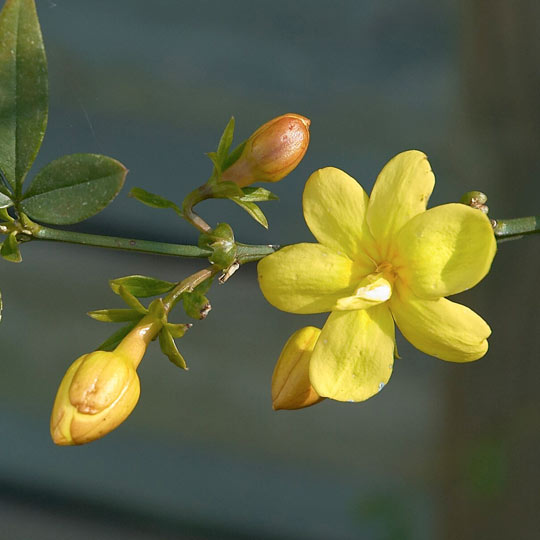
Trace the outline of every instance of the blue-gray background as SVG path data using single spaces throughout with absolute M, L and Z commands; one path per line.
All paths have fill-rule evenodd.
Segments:
M 212 290 L 213 311 L 205 322 L 197 325 L 178 343 L 192 369 L 180 372 L 152 347 L 140 368 L 142 395 L 136 410 L 120 428 L 104 439 L 82 448 L 57 448 L 49 441 L 48 420 L 57 385 L 69 363 L 104 339 L 111 328 L 86 318 L 85 311 L 121 305 L 106 285 L 109 278 L 138 273 L 176 280 L 202 266 L 201 262 L 36 242 L 24 246 L 21 266 L 0 261 L 0 274 L 5 310 L 0 330 L 2 373 L 0 380 L 0 538 L 8 540 L 162 538 L 377 539 L 533 538 L 537 525 L 540 442 L 538 277 L 539 259 L 538 238 L 501 244 L 493 269 L 484 282 L 460 299 L 488 319 L 494 331 L 487 356 L 476 364 L 457 366 L 426 357 L 401 340 L 394 375 L 382 394 L 361 405 L 324 402 L 304 411 L 274 413 L 271 408 L 269 385 L 274 363 L 287 337 L 300 326 L 323 323 L 324 318 L 282 314 L 264 302 L 257 286 L 254 268 L 243 268 L 228 284 Z M 310 117 L 312 142 L 305 160 L 286 180 L 272 187 L 282 200 L 264 205 L 271 227 L 266 232 L 227 200 L 204 203 L 199 210 L 210 222 L 229 221 L 242 242 L 286 244 L 311 239 L 300 212 L 303 183 L 313 170 L 331 164 L 358 178 L 368 193 L 379 170 L 392 155 L 413 147 L 427 152 L 438 182 L 430 205 L 456 200 L 468 189 L 486 190 L 494 218 L 538 213 L 539 87 L 538 5 L 534 1 L 490 2 L 489 10 L 479 1 L 247 1 L 37 0 L 48 57 L 51 101 L 47 134 L 33 171 L 60 155 L 78 152 L 104 153 L 122 161 L 130 170 L 124 192 L 101 214 L 77 227 L 81 231 L 195 244 L 197 235 L 171 212 L 149 209 L 126 196 L 135 185 L 180 202 L 185 194 L 208 177 L 211 165 L 203 153 L 212 150 L 230 114 L 236 116 L 238 142 L 266 120 L 289 111 Z

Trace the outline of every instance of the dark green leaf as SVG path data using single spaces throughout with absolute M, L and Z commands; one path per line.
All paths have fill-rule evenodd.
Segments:
M 264 188 L 260 187 L 253 188 L 252 186 L 243 188 L 244 195 L 238 198 L 244 202 L 256 202 L 272 200 L 279 200 L 278 196 L 274 194 L 268 190 Z
M 146 314 L 148 311 L 134 295 L 130 293 L 128 289 L 121 284 L 119 287 L 118 293 L 120 296 L 129 307 L 135 310 L 141 314 Z
M 253 219 L 254 219 L 264 227 L 268 230 L 268 223 L 266 218 L 264 214 L 256 204 L 252 202 L 245 202 L 240 199 L 236 197 L 229 198 L 250 214 Z
M 182 212 L 180 208 L 173 202 L 159 195 L 151 193 L 141 188 L 132 188 L 129 194 L 129 196 L 134 198 L 146 205 L 154 208 L 167 209 L 171 208 L 180 216 L 182 217 Z
M 133 275 L 115 279 L 109 281 L 112 290 L 118 295 L 120 286 L 124 287 L 133 295 L 140 298 L 143 298 L 155 296 L 166 293 L 173 289 L 176 284 L 168 281 L 161 280 L 147 276 L 137 275 Z
M 4 209 L 9 207 L 13 205 L 13 203 L 11 199 L 7 196 L 2 193 L 0 193 L 0 209 Z
M 238 160 L 241 155 L 243 151 L 247 141 L 244 141 L 231 152 L 226 159 L 222 165 L 222 170 L 224 171 L 230 167 Z
M 119 162 L 109 157 L 92 154 L 73 154 L 64 156 L 48 164 L 38 173 L 24 197 L 22 203 L 23 210 L 32 218 L 40 222 L 59 225 L 76 223 L 84 220 L 96 214 L 105 208 L 115 197 L 122 187 L 128 170 Z
M 10 233 L 3 243 L 0 249 L 0 254 L 2 257 L 10 262 L 18 263 L 22 261 L 22 259 L 16 238 L 16 231 Z
M 46 129 L 48 102 L 47 63 L 38 18 L 33 0 L 7 0 L 0 14 L 0 167 L 16 193 L 20 193 L 20 187 L 37 154 Z
M 136 310 L 132 309 L 105 309 L 99 310 L 91 311 L 87 313 L 90 317 L 101 322 L 123 322 L 136 320 L 138 321 L 142 316 L 142 314 Z
M 234 117 L 231 117 L 224 130 L 218 145 L 217 152 L 217 156 L 219 164 L 219 167 L 222 171 L 222 166 L 228 154 L 234 135 L 235 121 Z
M 100 345 L 95 350 L 111 351 L 115 349 L 126 335 L 138 324 L 139 320 L 135 320 L 135 321 L 123 327 L 114 333 L 106 340 Z
M 181 368 L 186 370 L 188 369 L 185 360 L 179 352 L 172 336 L 168 329 L 165 327 L 159 332 L 159 342 L 162 352 L 168 357 L 171 362 Z
M 211 191 L 211 196 L 214 198 L 222 198 L 241 197 L 243 196 L 243 192 L 239 186 L 233 182 L 226 181 L 222 181 L 213 185 Z

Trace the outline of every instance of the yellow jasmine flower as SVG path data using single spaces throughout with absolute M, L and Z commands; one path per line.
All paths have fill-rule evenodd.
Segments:
M 440 359 L 457 362 L 475 361 L 486 353 L 491 329 L 480 317 L 468 308 L 444 298 L 473 287 L 487 274 L 496 251 L 496 244 L 491 224 L 482 212 L 462 204 L 447 204 L 426 210 L 427 201 L 434 187 L 434 177 L 425 155 L 418 151 L 407 151 L 396 156 L 388 162 L 379 175 L 369 198 L 360 185 L 343 171 L 331 167 L 318 170 L 308 179 L 303 196 L 304 218 L 318 243 L 302 243 L 286 247 L 260 261 L 258 267 L 260 287 L 267 300 L 281 310 L 301 314 L 331 312 L 313 349 L 309 370 L 310 381 L 318 395 L 342 401 L 362 401 L 377 393 L 388 381 L 392 371 L 395 346 L 394 321 L 403 334 L 416 348 Z

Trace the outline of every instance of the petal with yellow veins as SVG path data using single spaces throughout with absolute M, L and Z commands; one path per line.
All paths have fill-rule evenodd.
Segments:
M 469 308 L 444 298 L 440 298 L 436 300 L 426 300 L 418 298 L 412 293 L 405 294 L 401 293 L 393 295 L 390 304 L 391 310 L 397 325 L 404 337 L 414 346 L 425 353 L 443 360 L 455 362 L 467 362 L 476 360 L 484 356 L 488 349 L 487 339 L 491 333 L 490 328 L 484 320 Z
M 396 241 L 397 256 L 394 263 L 398 269 L 399 277 L 421 298 L 432 299 L 449 296 L 471 288 L 484 278 L 489 270 L 496 251 L 496 243 L 492 227 L 488 218 L 480 211 L 464 205 L 455 203 L 435 207 L 413 218 L 400 232 Z
M 373 240 L 365 219 L 365 214 L 368 202 L 368 196 L 358 182 L 346 173 L 336 168 L 328 167 L 314 172 L 307 181 L 303 195 L 303 209 L 306 222 L 309 228 L 317 240 L 322 244 L 355 260 L 360 257 L 373 246 Z
M 425 211 L 428 200 L 433 190 L 435 181 L 430 165 L 425 154 L 415 149 L 398 154 L 387 163 L 379 174 L 370 196 L 367 212 L 367 219 L 371 232 L 377 241 L 383 257 L 385 257 L 392 237 L 413 217 Z
M 318 394 L 335 400 L 352 402 L 363 401 L 378 393 L 388 381 L 392 372 L 394 353 L 394 324 L 390 311 L 386 305 L 381 305 L 365 310 L 333 312 L 329 317 L 321 332 L 310 361 L 310 377 L 311 383 Z
M 352 293 L 353 287 L 358 278 L 356 268 L 351 260 L 320 244 L 301 243 L 286 247 L 262 259 L 258 264 L 258 277 L 261 290 L 266 299 L 277 308 L 287 312 L 303 314 L 327 312 L 331 310 L 339 299 Z

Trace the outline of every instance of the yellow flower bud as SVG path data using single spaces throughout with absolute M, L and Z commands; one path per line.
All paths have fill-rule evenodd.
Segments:
M 320 329 L 311 326 L 300 329 L 291 336 L 285 345 L 275 367 L 272 379 L 272 400 L 274 410 L 285 409 L 297 409 L 307 407 L 318 403 L 324 399 L 318 395 L 312 386 L 309 379 L 309 361 L 320 334 Z
M 309 132 L 310 120 L 298 114 L 289 113 L 273 119 L 260 127 L 249 137 L 238 160 L 222 173 L 221 180 L 236 182 L 239 187 L 244 187 L 258 181 L 271 182 L 277 182 L 286 176 L 300 163 L 309 145 Z
M 60 384 L 52 410 L 50 426 L 51 436 L 54 442 L 59 445 L 73 445 L 84 444 L 102 437 L 114 429 L 126 419 L 135 407 L 140 395 L 140 384 L 136 369 L 142 358 L 148 343 L 160 328 L 158 321 L 146 318 L 125 337 L 113 352 L 97 351 L 81 356 L 70 366 Z

